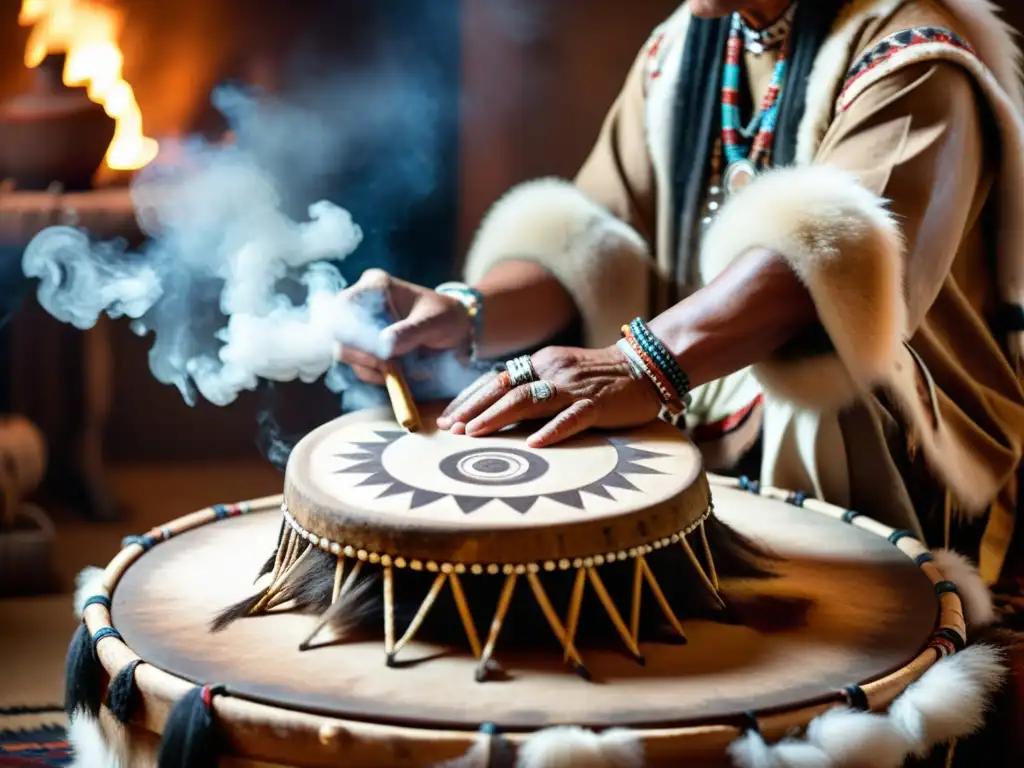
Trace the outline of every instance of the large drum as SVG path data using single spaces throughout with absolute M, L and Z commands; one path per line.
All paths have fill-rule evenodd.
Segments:
M 129 541 L 86 595 L 83 626 L 69 654 L 69 708 L 96 717 L 108 743 L 130 754 L 130 766 L 162 765 L 433 766 L 467 756 L 465 765 L 543 765 L 769 765 L 744 758 L 837 707 L 881 712 L 943 659 L 971 659 L 959 591 L 942 564 L 917 541 L 859 514 L 744 481 L 705 476 L 696 449 L 675 430 L 662 424 L 619 434 L 590 433 L 555 449 L 530 450 L 517 430 L 480 440 L 431 430 L 407 435 L 383 412 L 364 412 L 333 421 L 307 436 L 290 458 L 284 496 L 200 510 Z M 924 728 L 915 740 L 882 714 L 877 720 L 903 755 L 958 733 Z M 961 696 L 980 695 L 968 673 Z M 977 670 L 992 672 L 994 660 L 974 658 Z M 568 749 L 576 758 L 552 762 Z

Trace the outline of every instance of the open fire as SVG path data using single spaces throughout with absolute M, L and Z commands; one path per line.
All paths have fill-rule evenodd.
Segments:
M 114 136 L 105 156 L 105 163 L 113 170 L 132 170 L 144 167 L 154 159 L 158 151 L 157 141 L 144 135 L 141 112 L 132 88 L 122 77 L 123 58 L 118 42 L 123 20 L 122 11 L 97 0 L 22 0 L 18 24 L 31 28 L 24 59 L 27 68 L 38 67 L 49 54 L 67 54 L 62 80 L 68 87 L 85 87 L 90 100 L 101 105 L 116 124 Z

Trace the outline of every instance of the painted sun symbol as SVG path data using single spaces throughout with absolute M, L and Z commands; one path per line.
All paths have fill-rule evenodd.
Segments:
M 527 513 L 539 499 L 546 498 L 579 510 L 585 510 L 585 494 L 612 500 L 611 489 L 643 493 L 627 476 L 664 475 L 668 473 L 637 462 L 649 459 L 665 458 L 671 455 L 633 447 L 627 438 L 604 438 L 615 450 L 616 462 L 613 468 L 598 480 L 567 490 L 529 494 L 521 496 L 471 495 L 420 488 L 396 477 L 385 467 L 383 456 L 387 448 L 405 435 L 402 431 L 382 430 L 373 432 L 381 441 L 351 443 L 355 452 L 333 454 L 337 458 L 356 462 L 333 473 L 348 475 L 367 474 L 355 487 L 381 487 L 374 498 L 392 497 L 409 494 L 409 510 L 419 509 L 443 498 L 452 498 L 464 514 L 470 514 L 492 501 L 500 501 L 521 514 Z M 549 469 L 548 461 L 539 453 L 507 447 L 483 447 L 443 457 L 439 462 L 439 469 L 450 478 L 484 487 L 509 486 L 534 480 L 544 475 Z

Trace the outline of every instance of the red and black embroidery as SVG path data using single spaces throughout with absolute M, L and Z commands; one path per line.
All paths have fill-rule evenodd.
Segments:
M 966 41 L 951 30 L 942 27 L 924 26 L 901 31 L 882 40 L 866 53 L 848 70 L 843 88 L 844 92 L 853 86 L 855 82 L 869 72 L 898 54 L 917 45 L 942 43 L 975 55 L 974 51 Z

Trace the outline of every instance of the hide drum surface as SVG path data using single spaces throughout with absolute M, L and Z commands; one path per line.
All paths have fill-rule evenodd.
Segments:
M 224 683 L 231 694 L 284 708 L 354 720 L 435 728 L 475 729 L 488 721 L 509 732 L 566 723 L 598 728 L 613 725 L 642 728 L 677 726 L 773 708 L 792 708 L 833 694 L 847 684 L 869 682 L 907 664 L 927 642 L 939 615 L 933 587 L 921 570 L 886 539 L 821 514 L 726 487 L 713 486 L 716 513 L 727 523 L 786 557 L 780 578 L 746 585 L 722 583 L 725 599 L 764 600 L 770 614 L 773 599 L 801 600 L 808 606 L 799 621 L 784 628 L 764 629 L 692 620 L 684 622 L 688 645 L 643 643 L 646 666 L 640 666 L 623 651 L 590 649 L 583 637 L 577 642 L 594 680 L 589 682 L 567 673 L 556 657 L 502 651 L 512 679 L 475 683 L 474 660 L 467 649 L 446 649 L 415 641 L 403 653 L 404 665 L 388 669 L 379 637 L 298 651 L 296 646 L 315 624 L 316 617 L 280 614 L 240 620 L 218 635 L 208 632 L 209 621 L 222 607 L 251 594 L 253 577 L 277 539 L 281 515 L 268 512 L 226 519 L 181 534 L 153 548 L 125 571 L 112 596 L 112 620 L 128 646 L 151 665 L 199 684 Z M 643 610 L 657 610 L 652 600 Z
M 370 410 L 346 415 L 321 426 L 301 440 L 289 458 L 284 494 L 288 510 L 303 528 L 329 540 L 371 552 L 414 559 L 469 563 L 530 562 L 579 557 L 641 546 L 691 527 L 708 508 L 709 492 L 698 450 L 677 430 L 661 422 L 619 434 L 592 433 L 543 450 L 528 449 L 526 427 L 476 439 L 439 430 L 434 425 L 439 407 L 424 408 L 424 430 L 410 434 L 397 428 L 390 410 Z

